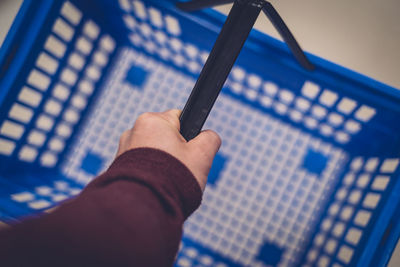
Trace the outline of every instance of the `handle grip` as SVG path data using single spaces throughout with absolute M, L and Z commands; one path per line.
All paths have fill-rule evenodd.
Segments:
M 218 37 L 193 89 L 185 106 L 180 117 L 181 129 L 180 131 L 183 137 L 188 141 L 192 139 L 199 134 L 219 94 L 250 32 L 266 1 L 254 0 L 237 0 L 234 4 Z

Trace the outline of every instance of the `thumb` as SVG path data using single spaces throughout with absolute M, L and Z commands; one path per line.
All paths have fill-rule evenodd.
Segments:
M 211 130 L 207 130 L 203 131 L 193 139 L 189 141 L 189 145 L 190 144 L 203 152 L 203 155 L 212 162 L 213 159 L 218 151 L 220 147 L 222 142 L 221 139 L 217 133 Z

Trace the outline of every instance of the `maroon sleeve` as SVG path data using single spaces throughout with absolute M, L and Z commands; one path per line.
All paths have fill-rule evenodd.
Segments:
M 130 150 L 117 158 L 106 172 L 91 182 L 78 197 L 61 206 L 52 213 L 36 219 L 31 219 L 0 232 L 0 266 L 172 266 L 177 252 L 182 234 L 182 226 L 185 219 L 200 205 L 202 192 L 191 172 L 178 160 L 165 152 L 148 148 Z

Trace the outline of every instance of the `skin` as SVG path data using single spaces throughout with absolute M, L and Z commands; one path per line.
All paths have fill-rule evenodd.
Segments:
M 133 128 L 124 132 L 121 136 L 117 156 L 129 150 L 142 147 L 148 147 L 162 150 L 170 154 L 182 162 L 192 173 L 195 177 L 201 188 L 204 191 L 209 171 L 213 160 L 221 145 L 221 140 L 217 133 L 211 130 L 202 131 L 198 136 L 188 142 L 183 138 L 179 131 L 180 127 L 179 118 L 181 111 L 176 109 L 172 109 L 161 113 L 144 113 L 138 117 Z

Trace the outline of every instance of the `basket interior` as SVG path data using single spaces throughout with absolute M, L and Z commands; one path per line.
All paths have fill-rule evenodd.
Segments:
M 240 55 L 205 126 L 218 132 L 224 142 L 213 163 L 202 206 L 185 224 L 185 234 L 176 266 L 288 266 L 303 265 L 340 266 L 371 261 L 379 249 L 378 244 L 396 209 L 399 197 L 392 193 L 399 190 L 399 160 L 400 102 L 387 87 L 316 58 L 317 70 L 310 73 L 301 69 L 282 44 L 254 31 Z M 40 3 L 25 1 L 23 11 L 33 24 L 20 33 L 9 50 L 16 49 L 12 62 L 4 60 L 0 115 L 0 219 L 9 220 L 44 210 L 76 194 L 94 177 L 108 166 L 114 158 L 120 134 L 132 126 L 137 116 L 145 111 L 161 111 L 172 108 L 183 108 L 223 22 L 223 16 L 210 11 L 187 14 L 177 11 L 171 1 L 70 1 Z

